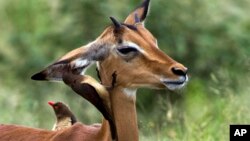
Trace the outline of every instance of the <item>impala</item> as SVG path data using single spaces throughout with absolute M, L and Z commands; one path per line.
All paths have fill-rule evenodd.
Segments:
M 83 76 L 75 75 L 69 74 L 71 75 L 64 75 L 64 82 L 72 87 L 73 90 L 80 95 L 96 106 L 97 108 L 102 114 L 105 118 L 101 126 L 96 124 L 92 125 L 85 125 L 81 123 L 76 122 L 71 126 L 64 129 L 53 131 L 41 129 L 27 127 L 15 125 L 0 125 L 0 141 L 110 141 L 116 139 L 116 131 L 112 117 L 110 113 L 110 105 L 106 104 L 106 101 L 108 101 L 109 96 L 106 88 L 101 85 L 94 79 L 88 76 Z
M 159 49 L 156 38 L 145 28 L 144 21 L 148 12 L 149 0 L 145 0 L 139 7 L 129 14 L 123 23 L 118 22 L 115 18 L 111 17 L 113 24 L 105 29 L 103 33 L 94 41 L 82 47 L 72 50 L 57 61 L 40 72 L 32 76 L 32 79 L 37 80 L 60 81 L 62 80 L 76 92 L 84 97 L 88 96 L 84 93 L 84 88 L 80 86 L 83 84 L 90 86 L 95 89 L 106 107 L 103 113 L 110 113 L 112 121 L 115 123 L 117 140 L 122 141 L 139 141 L 138 133 L 137 118 L 135 103 L 136 103 L 136 90 L 141 87 L 156 88 L 167 88 L 171 90 L 181 89 L 188 82 L 187 72 L 187 68 L 182 65 L 171 58 Z M 59 141 L 64 141 L 66 138 L 72 140 L 76 139 L 84 141 L 87 140 L 99 140 L 97 141 L 111 140 L 111 134 L 109 128 L 111 123 L 104 119 L 101 128 L 98 130 L 88 130 L 86 126 L 81 125 L 80 123 L 75 125 L 64 131 L 53 133 L 49 132 L 46 136 L 47 140 L 52 139 L 53 136 L 57 136 Z M 85 79 L 84 71 L 92 64 L 96 64 L 98 69 L 99 75 L 101 79 L 101 85 L 97 82 L 91 81 L 89 84 Z M 19 129 L 25 131 L 25 127 L 14 127 L 6 126 L 5 128 L 10 128 Z M 102 92 L 98 89 L 103 89 L 104 87 L 108 92 L 108 94 Z M 36 135 L 37 130 L 33 129 L 29 131 Z M 91 102 L 98 108 L 100 108 L 96 102 Z M 8 138 L 13 140 L 13 136 Z

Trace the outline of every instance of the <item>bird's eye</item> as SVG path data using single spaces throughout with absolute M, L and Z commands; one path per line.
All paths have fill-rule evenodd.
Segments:
M 134 52 L 134 53 L 138 51 L 136 48 L 129 46 L 123 46 L 118 48 L 117 47 L 118 52 L 123 55 L 126 55 L 132 52 Z

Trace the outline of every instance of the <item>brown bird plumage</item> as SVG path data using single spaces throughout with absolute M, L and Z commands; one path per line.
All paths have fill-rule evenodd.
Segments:
M 61 130 L 67 128 L 71 126 L 75 123 L 77 122 L 76 118 L 69 108 L 68 106 L 61 102 L 55 102 L 57 103 L 50 101 L 48 103 L 53 109 L 55 113 L 56 117 L 56 122 L 53 127 L 52 130 L 54 131 Z

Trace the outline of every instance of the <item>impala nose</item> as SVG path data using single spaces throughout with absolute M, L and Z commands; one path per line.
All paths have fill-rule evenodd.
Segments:
M 188 69 L 185 67 L 174 67 L 171 69 L 174 74 L 180 76 L 185 76 L 187 73 Z

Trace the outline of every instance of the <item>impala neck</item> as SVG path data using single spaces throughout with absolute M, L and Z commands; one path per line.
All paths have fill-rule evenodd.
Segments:
M 135 103 L 135 96 L 136 90 L 130 90 L 118 87 L 115 87 L 114 89 L 110 91 L 111 101 L 111 105 L 115 122 L 116 126 L 118 140 L 121 141 L 138 141 L 139 139 L 138 134 L 137 117 Z
M 99 131 L 98 136 L 101 138 L 97 138 L 97 140 L 104 141 L 111 141 L 112 139 L 110 129 L 109 122 L 105 119 L 102 120 L 101 129 Z
M 111 106 L 116 127 L 117 137 L 117 141 L 138 141 L 139 139 L 137 121 L 136 109 L 135 104 L 135 94 L 136 90 L 132 89 L 125 89 L 118 87 L 116 87 L 110 91 Z M 100 140 L 103 141 L 110 140 L 111 138 L 110 128 L 109 123 L 107 120 L 103 119 L 100 132 L 99 133 Z
M 108 70 L 105 63 L 102 62 L 102 64 L 100 63 L 97 64 L 99 69 L 99 74 L 101 79 L 102 85 L 109 87 L 109 92 L 111 107 L 113 113 L 113 117 L 115 122 L 118 141 L 138 141 L 139 139 L 136 109 L 136 89 L 131 89 L 123 87 L 120 85 L 115 85 L 118 83 L 115 83 L 113 87 L 112 85 L 114 80 L 110 77 L 114 75 L 113 71 Z

